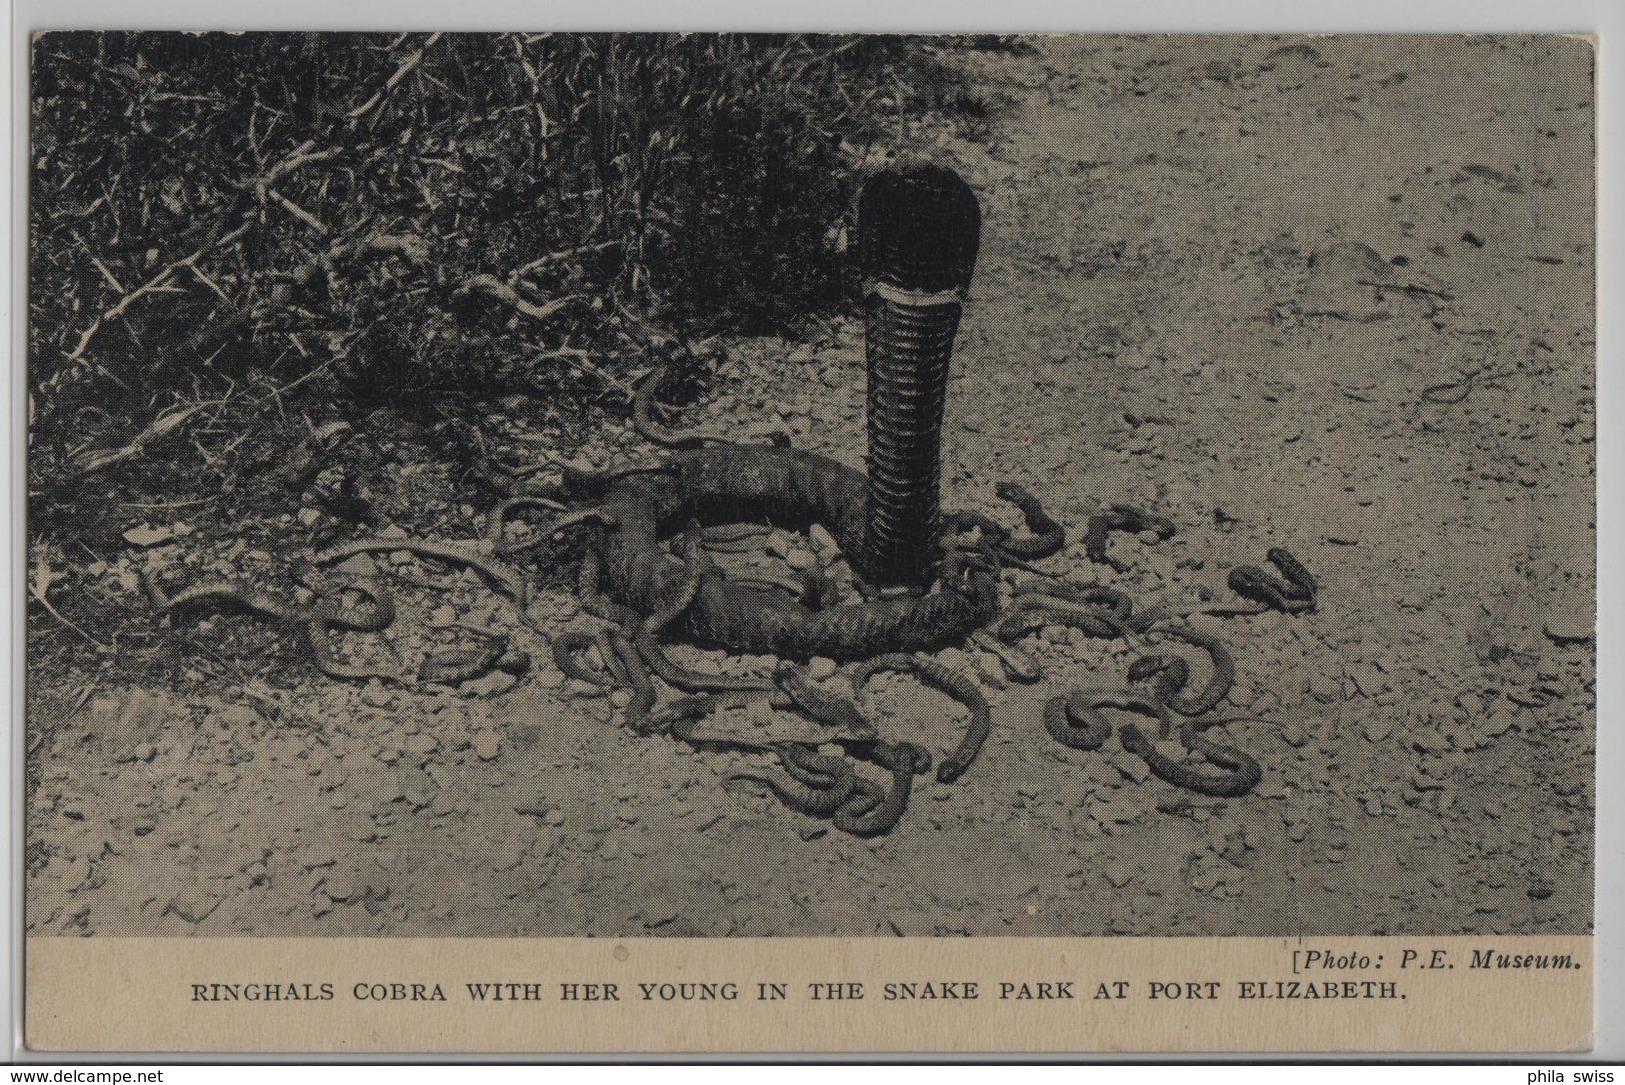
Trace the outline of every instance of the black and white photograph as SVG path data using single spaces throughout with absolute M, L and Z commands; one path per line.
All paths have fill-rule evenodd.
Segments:
M 28 938 L 871 938 L 1591 935 L 1594 919 L 1596 524 L 1595 43 L 1563 35 L 845 35 L 708 33 L 207 33 L 77 30 L 35 36 L 29 90 L 25 926 Z

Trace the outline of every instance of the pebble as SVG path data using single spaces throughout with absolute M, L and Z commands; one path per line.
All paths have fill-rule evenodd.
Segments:
M 1115 798 L 1096 804 L 1091 811 L 1097 820 L 1104 825 L 1108 823 L 1127 824 L 1135 821 L 1143 814 L 1145 807 L 1141 798 L 1133 795 L 1123 798 Z
M 839 552 L 839 547 L 832 535 L 821 524 L 814 524 L 808 531 L 808 538 L 815 552 L 824 557 L 826 561 Z
M 836 673 L 837 666 L 833 659 L 825 657 L 814 657 L 810 662 L 808 668 L 808 677 L 814 681 L 823 681 L 831 677 Z
M 472 738 L 472 747 L 477 756 L 482 760 L 490 761 L 496 758 L 500 752 L 501 744 L 499 736 L 487 731 L 482 731 L 474 734 Z
M 221 899 L 207 892 L 200 886 L 188 886 L 175 894 L 165 907 L 165 914 L 173 914 L 188 922 L 198 923 L 209 916 L 221 904 Z
M 1545 635 L 1557 644 L 1574 644 L 1587 642 L 1593 639 L 1595 634 L 1594 621 L 1589 613 L 1549 615 L 1544 627 Z
M 167 527 L 153 528 L 146 526 L 142 526 L 128 530 L 123 533 L 123 538 L 132 545 L 145 548 L 155 546 L 168 541 L 174 537 L 174 529 Z
M 1502 705 L 1479 721 L 1479 730 L 1483 735 L 1494 738 L 1503 735 L 1515 722 L 1514 710 L 1510 706 Z

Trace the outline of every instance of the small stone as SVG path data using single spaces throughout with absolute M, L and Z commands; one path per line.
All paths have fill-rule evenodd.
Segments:
M 716 676 L 723 674 L 723 668 L 716 658 L 709 654 L 703 654 L 696 657 L 689 665 L 689 669 L 701 674 Z
M 396 698 L 394 693 L 377 680 L 372 680 L 361 691 L 362 700 L 370 706 L 378 708 L 386 708 L 395 704 Z
M 814 524 L 808 531 L 808 538 L 814 550 L 827 560 L 833 555 L 839 552 L 839 548 L 833 536 L 820 524 Z
M 499 736 L 487 731 L 479 731 L 472 736 L 472 747 L 476 755 L 482 760 L 488 761 L 496 758 L 500 752 L 501 744 Z
M 826 657 L 813 657 L 808 666 L 808 675 L 814 681 L 823 681 L 833 676 L 836 672 L 837 666 L 834 660 Z
M 1137 820 L 1144 812 L 1144 802 L 1139 798 L 1132 795 L 1126 798 L 1116 798 L 1096 805 L 1092 811 L 1097 820 L 1102 823 L 1128 824 Z
M 815 559 L 810 551 L 798 547 L 789 551 L 785 558 L 787 564 L 791 570 L 800 572 L 810 570 L 815 564 Z
M 313 526 L 322 519 L 322 514 L 319 510 L 307 507 L 303 507 L 298 510 L 297 519 L 301 525 L 308 528 Z
M 172 529 L 168 527 L 153 528 L 145 525 L 127 530 L 123 534 L 123 539 L 132 545 L 145 548 L 159 545 L 170 540 L 175 536 Z
M 1119 889 L 1126 887 L 1134 879 L 1134 872 L 1127 866 L 1117 863 L 1110 863 L 1106 868 L 1105 877 L 1112 886 Z
M 1342 692 L 1341 679 L 1321 672 L 1317 672 L 1310 675 L 1310 693 L 1319 702 L 1325 704 L 1334 703 L 1340 699 Z
M 352 556 L 335 566 L 335 571 L 348 575 L 360 577 L 376 577 L 379 572 L 376 562 L 369 554 L 359 553 Z
M 517 676 L 502 670 L 496 670 L 477 678 L 463 682 L 459 687 L 459 691 L 467 695 L 479 697 L 488 697 L 503 694 L 514 688 L 520 680 Z
M 548 811 L 543 820 L 546 825 L 554 827 L 558 827 L 563 825 L 566 819 L 564 812 L 561 809 L 555 808 Z
M 188 885 L 173 896 L 165 907 L 165 914 L 173 914 L 188 922 L 200 923 L 217 909 L 222 899 L 207 892 L 201 886 Z
M 1288 838 L 1294 842 L 1302 842 L 1307 838 L 1309 831 L 1308 823 L 1301 821 L 1294 821 L 1287 829 Z
M 1364 734 L 1368 742 L 1379 743 L 1386 741 L 1391 735 L 1393 731 L 1393 720 L 1382 716 L 1374 716 L 1365 723 Z
M 328 898 L 335 903 L 344 903 L 361 899 L 367 890 L 349 876 L 334 875 L 329 877 L 322 890 Z
M 1144 783 L 1150 776 L 1149 767 L 1143 759 L 1124 751 L 1118 751 L 1110 755 L 1109 759 L 1113 767 L 1125 777 L 1137 783 Z
M 1556 643 L 1561 645 L 1585 643 L 1591 641 L 1595 635 L 1594 628 L 1588 618 L 1576 617 L 1554 617 L 1548 618 L 1544 629 L 1546 636 Z

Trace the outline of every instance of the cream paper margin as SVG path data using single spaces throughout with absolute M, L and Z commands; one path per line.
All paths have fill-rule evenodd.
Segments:
M 1577 1052 L 1592 1047 L 1592 937 L 1406 937 L 1337 938 L 825 939 L 29 939 L 26 1043 L 32 1051 L 413 1053 L 1110 1052 Z M 1394 983 L 1396 996 L 1388 999 L 1243 1000 L 1241 983 L 1262 983 L 1273 994 L 1277 983 Z M 330 1001 L 198 1001 L 192 984 L 332 984 Z M 978 981 L 978 1000 L 885 1001 L 885 983 Z M 644 1001 L 638 983 L 731 983 L 739 989 L 735 1001 Z M 1569 954 L 1574 965 L 1560 970 L 1473 968 L 1473 953 L 1487 950 L 1497 954 Z M 437 983 L 446 1001 L 357 1000 L 355 987 L 416 983 L 428 994 Z M 538 983 L 536 1001 L 474 1002 L 466 983 Z M 1073 999 L 1000 998 L 1001 985 L 1069 982 Z M 619 1001 L 561 999 L 566 984 L 616 984 Z M 864 984 L 862 1000 L 811 999 L 809 984 Z M 760 1000 L 757 984 L 783 984 L 783 1000 Z M 1307 950 L 1341 957 L 1336 968 L 1304 961 Z M 1179 986 L 1179 999 L 1150 997 L 1153 982 Z

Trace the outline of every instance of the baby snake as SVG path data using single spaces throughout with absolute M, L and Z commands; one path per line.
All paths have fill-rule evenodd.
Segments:
M 1169 519 L 1126 504 L 1112 504 L 1107 511 L 1090 516 L 1085 539 L 1086 554 L 1096 564 L 1105 564 L 1120 572 L 1127 571 L 1128 565 L 1111 557 L 1106 550 L 1109 534 L 1114 531 L 1134 532 L 1153 531 L 1164 541 L 1176 533 L 1176 525 Z
M 881 670 L 911 672 L 926 683 L 960 701 L 969 711 L 970 717 L 966 732 L 953 753 L 938 765 L 937 780 L 942 783 L 952 783 L 962 775 L 974 760 L 991 732 L 991 710 L 977 683 L 923 654 L 888 653 L 858 664 L 852 672 L 851 679 L 855 691 L 860 694 L 869 677 Z
M 1231 589 L 1245 598 L 1252 599 L 1282 612 L 1292 614 L 1315 611 L 1317 605 L 1318 583 L 1305 567 L 1287 550 L 1277 547 L 1267 551 L 1267 557 L 1288 579 L 1284 582 L 1256 566 L 1242 566 L 1232 569 L 1227 580 Z
M 378 633 L 394 622 L 395 610 L 392 595 L 373 580 L 359 579 L 344 583 L 337 597 L 322 599 L 307 607 L 283 603 L 262 592 L 216 581 L 200 583 L 173 595 L 166 594 L 152 574 L 143 571 L 142 580 L 151 601 L 161 613 L 205 601 L 234 605 L 264 619 L 299 627 L 317 669 L 330 678 L 351 680 L 386 679 L 404 683 L 406 679 L 397 671 L 382 670 L 337 662 L 329 636 L 333 629 Z M 355 592 L 365 597 L 370 605 L 370 615 L 357 613 L 343 605 L 342 592 Z

